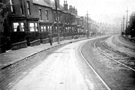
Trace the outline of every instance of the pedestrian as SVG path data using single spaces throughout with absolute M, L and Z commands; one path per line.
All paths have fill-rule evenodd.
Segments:
M 17 32 L 20 32 L 20 26 L 18 24 L 17 28 Z
M 49 42 L 52 47 L 52 37 L 53 36 L 49 35 Z

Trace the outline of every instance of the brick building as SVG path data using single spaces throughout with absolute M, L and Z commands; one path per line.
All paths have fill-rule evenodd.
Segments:
M 56 10 L 55 3 L 49 0 L 0 0 L 0 5 L 2 6 L 0 7 L 5 6 L 5 7 L 1 9 L 7 11 L 3 14 L 5 15 L 3 22 L 1 19 L 0 26 L 2 32 L 3 30 L 3 36 L 5 37 L 6 41 L 7 42 L 3 43 L 0 38 L 0 46 L 5 46 L 4 49 L 6 50 L 11 49 L 16 49 L 26 47 L 30 45 L 30 46 L 37 45 L 41 43 L 46 43 L 49 34 L 53 35 L 53 37 L 57 37 L 58 33 L 58 29 L 56 21 L 57 21 Z M 64 5 L 63 6 L 59 4 L 59 0 L 57 0 L 57 5 L 59 29 L 60 36 L 63 37 L 74 35 L 78 33 L 78 29 L 83 29 L 82 26 L 82 20 L 77 14 L 77 10 L 72 6 L 68 6 L 67 1 L 64 1 Z M 4 48 L 3 47 L 0 47 L 0 48 Z

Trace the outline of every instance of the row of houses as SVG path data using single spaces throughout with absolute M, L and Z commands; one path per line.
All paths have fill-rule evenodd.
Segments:
M 86 22 L 85 18 L 83 17 L 78 16 L 76 8 L 70 5 L 68 5 L 67 1 L 64 1 L 64 5 L 60 5 L 59 2 L 59 0 L 54 1 L 48 0 L 0 0 L 0 52 L 2 52 L 9 49 L 16 49 L 25 47 L 30 46 L 36 45 L 42 43 L 46 43 L 47 41 L 48 35 L 52 35 L 52 36 L 57 39 L 53 41 L 55 41 L 57 40 L 58 32 L 59 30 L 60 36 L 60 37 L 64 38 L 69 36 L 80 35 L 84 35 L 86 32 L 84 29 Z M 58 26 L 59 24 L 59 28 Z

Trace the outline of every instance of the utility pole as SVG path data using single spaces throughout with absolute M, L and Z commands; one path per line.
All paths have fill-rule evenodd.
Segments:
M 123 31 L 123 21 L 122 19 L 121 26 L 121 35 Z
M 89 23 L 88 16 L 89 15 L 88 12 L 87 10 L 87 34 L 88 32 L 87 38 L 89 38 L 89 29 L 88 26 L 89 24 L 88 21 Z
M 57 11 L 58 6 L 56 5 L 58 5 L 58 1 L 56 0 L 55 1 L 56 14 L 57 25 L 57 29 L 58 39 L 58 44 L 60 44 L 60 37 L 59 26 L 59 22 L 58 18 L 59 14 L 58 16 L 58 9 Z
M 125 30 L 125 17 L 123 15 L 123 33 Z
M 129 13 L 128 9 L 128 7 L 126 13 L 127 13 L 126 20 L 126 29 L 128 26 L 128 11 Z

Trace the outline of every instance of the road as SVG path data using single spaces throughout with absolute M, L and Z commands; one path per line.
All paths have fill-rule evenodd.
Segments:
M 84 59 L 81 55 L 82 55 L 80 51 L 81 45 L 87 42 L 89 40 L 84 40 L 78 42 L 72 43 L 61 48 L 55 51 L 50 55 L 40 64 L 34 68 L 23 78 L 17 82 L 16 83 L 10 90 L 109 90 L 107 86 L 103 80 L 101 79 L 103 78 L 98 78 L 101 77 L 96 75 L 98 74 L 93 71 L 94 69 L 90 67 L 90 63 L 89 66 Z M 91 50 L 90 52 L 92 53 Z M 11 82 L 14 83 L 16 82 Z

